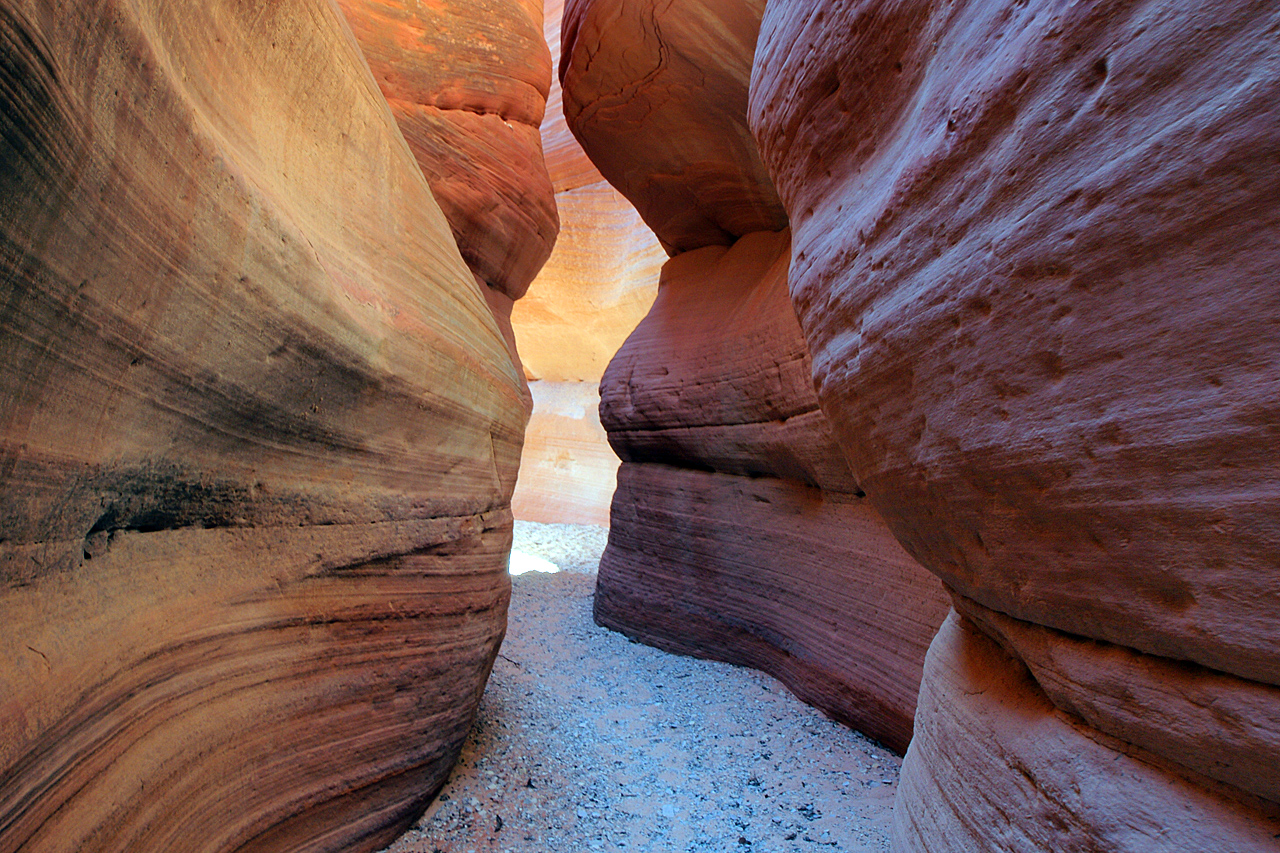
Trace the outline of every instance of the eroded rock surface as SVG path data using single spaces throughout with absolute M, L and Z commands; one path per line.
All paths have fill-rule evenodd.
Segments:
M 1154 838 L 1171 849 L 1265 849 L 1275 838 L 1245 828 L 1233 807 L 1199 805 L 1200 785 L 1223 783 L 1228 796 L 1274 798 L 1280 619 L 1280 410 L 1280 297 L 1273 270 L 1280 253 L 1280 93 L 1274 44 L 1280 12 L 1263 3 L 950 4 L 863 2 L 838 6 L 807 0 L 770 6 L 764 17 L 752 82 L 751 123 L 794 228 L 791 294 L 811 349 L 819 397 L 860 484 L 908 551 L 943 579 L 978 625 L 1025 663 L 1054 707 L 1074 715 L 1054 754 L 1071 763 L 1058 770 L 1004 713 L 1023 700 L 988 707 L 990 733 L 980 737 L 964 692 L 921 703 L 916 730 L 927 732 L 898 802 L 901 850 L 1148 849 Z M 1081 811 L 1067 804 L 1067 780 L 1094 775 L 1105 784 Z M 1171 763 L 1173 774 L 1153 775 L 1120 759 L 1135 750 Z
M 0 849 L 34 851 L 375 849 L 409 822 L 443 780 L 469 725 L 505 623 L 511 497 L 526 414 L 519 375 L 484 298 L 335 5 L 307 0 L 268 3 L 10 0 L 0 4 L 0 76 L 4 79 L 0 236 L 0 768 Z
M 786 216 L 758 154 L 746 122 L 747 89 L 764 0 L 737 0 L 729 3 L 694 0 L 673 4 L 642 0 L 569 0 L 565 3 L 559 76 L 565 92 L 564 107 L 569 126 L 602 174 L 633 203 L 670 254 L 715 244 L 726 245 L 753 231 L 778 231 L 787 225 Z
M 514 299 L 520 299 L 552 251 L 559 225 L 551 184 L 544 162 L 539 129 L 546 108 L 551 60 L 542 32 L 542 9 L 539 0 L 468 0 L 462 3 L 424 3 L 407 0 L 337 0 L 359 41 L 370 66 L 449 223 L 464 259 L 485 282 Z
M 826 492 L 790 479 L 725 475 L 645 463 L 621 465 L 608 545 L 600 566 L 594 609 L 597 622 L 669 651 L 754 667 L 773 674 L 803 700 L 902 753 L 909 742 L 924 653 L 947 608 L 940 584 L 901 549 L 867 501 L 854 495 Z
M 1210 850 L 1268 853 L 1275 850 L 1280 827 L 1273 804 L 1244 801 L 1202 779 L 1192 779 L 1124 742 L 1111 739 L 1051 704 L 1021 664 L 970 622 L 953 614 L 944 624 L 928 653 L 913 741 L 904 764 L 894 811 L 893 849 L 905 851 L 975 851 L 982 853 L 1037 853 L 1041 851 L 1143 853 L 1155 849 L 1193 853 Z
M 1010 616 L 1280 684 L 1280 577 L 1274 557 L 1280 544 L 1280 372 L 1280 296 L 1271 267 L 1280 254 L 1279 87 L 1271 40 L 1280 12 L 1260 4 L 1133 3 L 1123 9 L 1029 3 L 1013 11 L 974 2 L 908 14 L 873 1 L 834 12 L 811 2 L 785 5 L 768 17 L 754 99 L 758 136 L 794 218 L 792 292 L 812 349 L 819 394 L 866 490 L 904 544 L 961 594 Z
M 658 4 L 628 0 L 570 1 L 566 7 L 560 68 L 569 125 L 600 170 L 635 205 L 674 257 L 664 265 L 656 303 L 612 361 L 601 383 L 601 420 L 623 462 L 612 509 L 610 542 L 600 569 L 595 617 L 603 624 L 665 648 L 758 666 L 779 677 L 807 700 L 901 751 L 908 742 L 925 645 L 948 608 L 942 587 L 895 545 L 866 502 L 818 405 L 807 347 L 788 298 L 789 235 L 784 214 L 746 126 L 746 90 L 762 5 L 758 2 Z
M 631 204 L 601 176 L 566 126 L 559 83 L 553 79 L 541 133 L 562 227 L 556 246 L 526 295 L 514 307 L 512 314 L 525 373 L 530 380 L 535 409 L 528 428 L 513 508 L 518 518 L 531 521 L 606 524 L 619 460 L 609 448 L 598 418 L 598 385 L 607 363 L 653 304 L 660 268 L 667 256 Z M 545 31 L 554 61 L 558 59 L 563 2 L 548 0 L 545 7 Z

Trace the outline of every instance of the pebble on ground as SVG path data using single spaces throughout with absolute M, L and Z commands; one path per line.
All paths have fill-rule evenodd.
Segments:
M 667 654 L 595 625 L 590 614 L 596 569 L 608 535 L 605 527 L 517 522 L 514 550 L 556 564 L 560 573 L 531 572 L 514 577 L 508 631 L 479 709 L 477 721 L 449 781 L 418 824 L 390 848 L 387 853 L 573 853 L 577 851 L 677 853 L 762 853 L 887 851 L 891 812 L 900 758 L 799 701 L 772 677 L 744 668 Z

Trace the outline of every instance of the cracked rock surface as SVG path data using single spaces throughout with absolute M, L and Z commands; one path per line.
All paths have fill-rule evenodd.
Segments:
M 594 625 L 590 618 L 594 575 L 608 530 L 602 527 L 517 522 L 514 549 L 559 564 L 560 573 L 515 576 L 508 633 L 480 707 L 479 717 L 451 779 L 419 825 L 388 850 L 392 853 L 577 850 L 624 851 L 887 851 L 888 827 L 899 767 L 898 757 L 799 701 L 767 675 L 737 667 L 666 654 Z

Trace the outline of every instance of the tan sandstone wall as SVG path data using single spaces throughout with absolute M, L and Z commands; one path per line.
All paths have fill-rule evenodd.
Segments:
M 505 626 L 511 498 L 527 412 L 521 376 L 478 284 L 336 5 L 316 0 L 179 4 L 144 0 L 6 0 L 0 4 L 0 161 L 0 743 L 0 851 L 374 850 L 412 822 L 444 779 L 466 734 Z M 516 270 L 532 264 L 518 247 L 494 268 Z M 545 85 L 525 98 L 532 116 Z M 431 42 L 447 55 L 447 31 Z

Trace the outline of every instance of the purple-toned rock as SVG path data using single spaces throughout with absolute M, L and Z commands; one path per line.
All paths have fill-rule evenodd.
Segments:
M 651 463 L 623 464 L 619 470 L 608 545 L 601 563 L 594 609 L 597 622 L 669 651 L 754 667 L 774 675 L 805 701 L 901 752 L 909 742 L 924 653 L 948 607 L 940 583 L 905 554 L 863 497 L 828 492 L 787 479 L 706 473 Z

